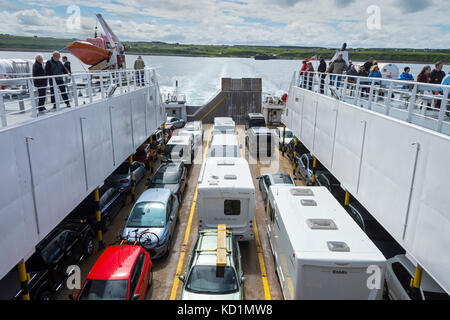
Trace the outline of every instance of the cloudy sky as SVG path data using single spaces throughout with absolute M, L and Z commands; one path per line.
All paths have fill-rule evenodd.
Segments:
M 450 0 L 250 0 L 117 0 L 113 1 L 81 0 L 77 1 L 63 0 L 54 1 L 46 0 L 0 0 L 0 33 L 19 35 L 33 35 L 74 38 L 84 38 L 93 34 L 96 13 L 101 13 L 121 40 L 135 40 L 206 44 L 242 44 L 340 47 L 343 42 L 347 42 L 350 47 L 377 47 L 450 48 Z M 72 23 L 73 29 L 67 28 L 67 21 L 76 21 L 73 17 L 74 11 L 67 10 L 74 5 L 79 8 L 81 20 L 79 27 Z

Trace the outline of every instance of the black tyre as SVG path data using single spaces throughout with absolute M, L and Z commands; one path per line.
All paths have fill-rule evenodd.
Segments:
M 153 275 L 153 273 L 154 272 L 150 271 L 148 283 L 148 289 L 150 289 L 152 285 Z
M 92 235 L 88 235 L 85 241 L 83 250 L 84 254 L 84 258 L 86 259 L 89 257 L 94 253 L 95 245 L 94 239 Z
M 103 220 L 103 229 L 102 229 L 105 233 L 109 230 L 111 223 L 111 221 L 110 217 L 106 216 Z

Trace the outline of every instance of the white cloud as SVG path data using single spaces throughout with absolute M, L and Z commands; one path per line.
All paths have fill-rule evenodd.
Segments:
M 77 36 L 81 38 L 91 34 L 95 25 L 95 16 L 86 16 L 86 8 L 104 13 L 108 22 L 122 40 L 158 40 L 174 42 L 210 44 L 253 44 L 339 47 L 344 41 L 351 47 L 427 47 L 446 48 L 450 42 L 450 35 L 438 25 L 449 27 L 447 6 L 436 0 L 417 1 L 403 0 L 373 0 L 369 1 L 341 0 L 251 0 L 244 1 L 198 0 L 134 0 L 96 1 L 79 0 L 75 3 L 82 7 L 83 29 L 77 34 L 65 29 L 65 15 L 56 9 L 54 0 L 24 1 L 30 9 L 7 12 L 0 12 L 0 17 L 3 16 L 7 31 L 14 34 L 27 34 L 38 31 L 47 36 Z M 381 8 L 381 30 L 368 30 L 366 26 L 367 7 L 374 4 Z M 73 4 L 73 0 L 59 0 L 58 6 L 68 6 Z

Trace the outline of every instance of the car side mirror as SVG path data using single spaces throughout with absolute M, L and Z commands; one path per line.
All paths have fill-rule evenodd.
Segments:
M 179 275 L 178 277 L 180 281 L 184 282 L 185 281 L 185 277 L 183 275 Z
M 246 278 L 247 277 L 243 276 L 241 278 L 241 283 L 245 283 L 246 282 Z
M 134 294 L 133 297 L 132 301 L 133 300 L 138 300 L 140 298 L 140 294 Z
M 69 296 L 69 300 L 75 301 L 75 298 L 73 294 L 69 294 L 68 298 Z

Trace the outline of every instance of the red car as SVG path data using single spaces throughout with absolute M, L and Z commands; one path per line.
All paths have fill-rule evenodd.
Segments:
M 156 149 L 151 149 L 151 148 L 150 144 L 143 144 L 137 149 L 135 154 L 134 156 L 134 160 L 145 164 L 147 170 L 148 169 L 150 168 L 150 162 L 156 160 L 158 150 Z
M 177 129 L 172 125 L 166 124 L 165 127 L 165 132 L 166 144 L 169 141 L 173 134 L 173 132 Z
M 152 265 L 148 252 L 139 246 L 133 245 L 115 245 L 107 248 L 97 261 L 89 273 L 78 294 L 75 300 L 143 300 L 149 287 L 151 286 L 152 277 L 152 273 L 151 269 Z

